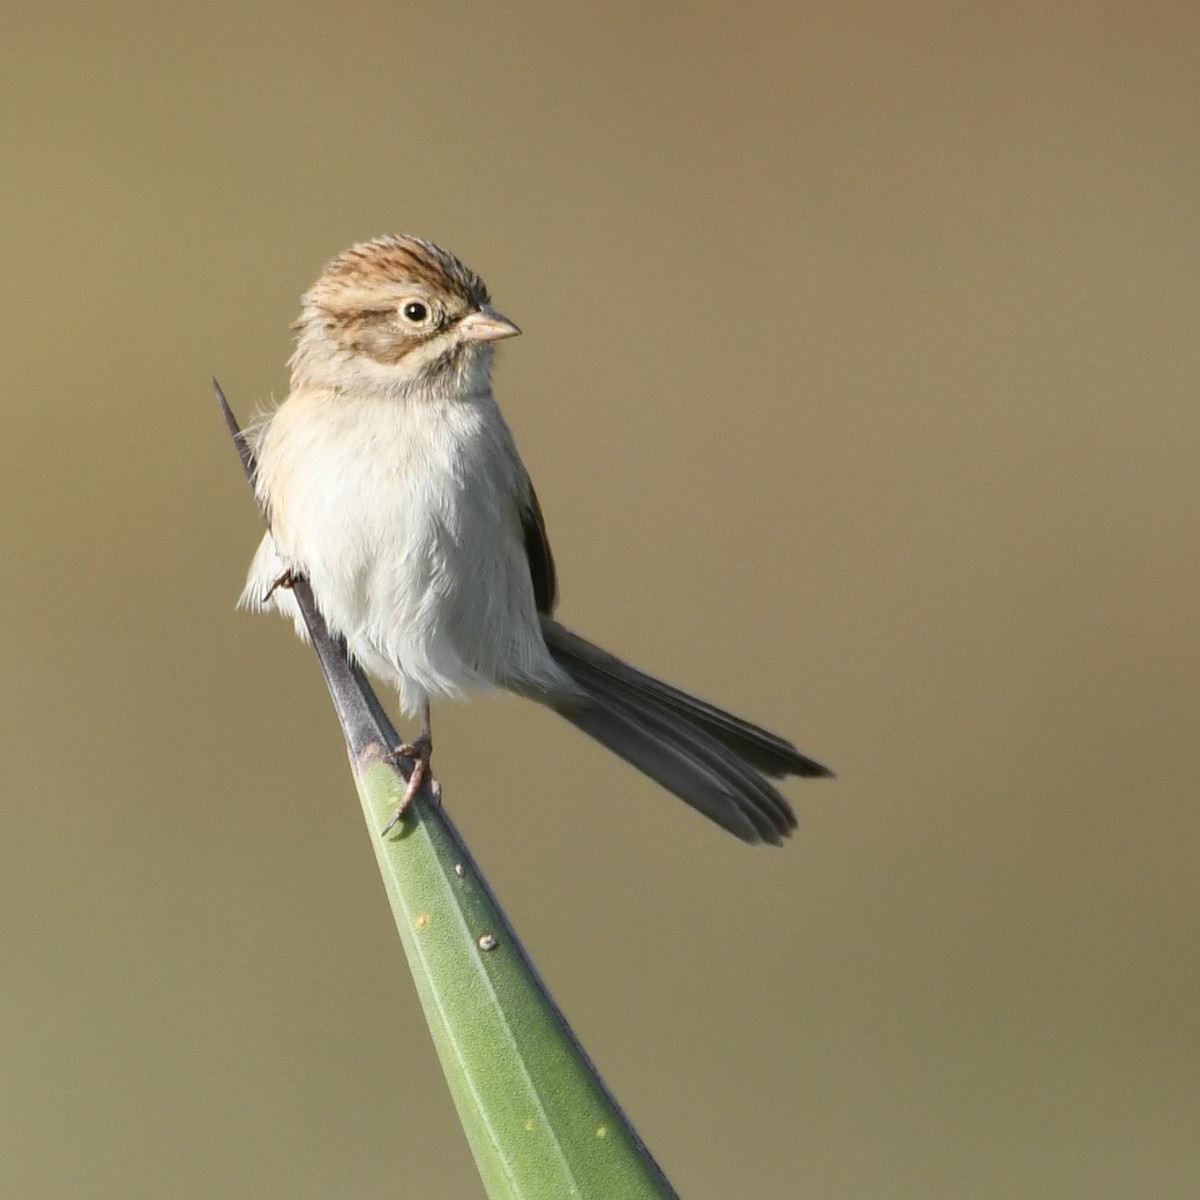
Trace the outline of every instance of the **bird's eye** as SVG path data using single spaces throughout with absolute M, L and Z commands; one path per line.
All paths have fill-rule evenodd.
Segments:
M 405 319 L 414 324 L 420 325 L 425 323 L 429 317 L 429 307 L 424 303 L 417 300 L 409 300 L 402 305 L 401 312 Z

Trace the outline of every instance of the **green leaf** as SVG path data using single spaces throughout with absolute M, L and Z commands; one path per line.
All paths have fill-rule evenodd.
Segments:
M 383 839 L 376 832 L 386 824 L 405 790 L 399 774 L 384 762 L 368 762 L 356 772 L 362 802 L 393 911 L 442 1065 L 489 1196 L 494 1200 L 543 1197 L 662 1198 L 676 1195 L 605 1087 L 549 995 L 480 872 L 443 809 L 418 800 L 395 833 Z

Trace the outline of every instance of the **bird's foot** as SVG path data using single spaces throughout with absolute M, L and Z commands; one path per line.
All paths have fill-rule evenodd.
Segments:
M 387 757 L 395 763 L 402 758 L 411 759 L 413 766 L 404 793 L 393 814 L 391 819 L 381 832 L 381 836 L 386 835 L 399 824 L 428 779 L 431 795 L 435 802 L 440 802 L 440 783 L 433 777 L 430 765 L 432 742 L 429 737 L 418 737 L 414 742 L 402 744 L 391 751 Z

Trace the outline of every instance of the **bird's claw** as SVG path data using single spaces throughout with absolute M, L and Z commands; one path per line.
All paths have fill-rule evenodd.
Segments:
M 390 820 L 380 833 L 385 836 L 399 824 L 428 779 L 431 796 L 435 803 L 440 803 L 441 791 L 439 782 L 433 777 L 430 765 L 432 746 L 430 738 L 421 737 L 412 742 L 399 745 L 386 756 L 394 763 L 403 758 L 409 759 L 414 763 L 403 796 L 397 805 Z
M 261 603 L 265 604 L 269 601 L 276 590 L 280 588 L 289 589 L 293 586 L 294 578 L 291 568 L 287 568 L 273 581 L 270 587 L 263 597 Z

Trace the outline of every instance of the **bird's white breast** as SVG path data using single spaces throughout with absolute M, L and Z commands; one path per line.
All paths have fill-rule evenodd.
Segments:
M 405 711 L 415 712 L 428 697 L 503 686 L 553 690 L 566 682 L 547 652 L 539 627 L 521 527 L 520 504 L 525 478 L 511 436 L 490 395 L 453 399 L 348 398 L 315 388 L 294 393 L 271 420 L 259 442 L 258 488 L 268 507 L 272 531 L 255 558 L 243 600 L 256 607 L 285 566 L 306 575 L 329 627 L 344 637 L 351 652 L 368 670 L 397 687 Z M 293 597 L 281 589 L 273 594 L 271 603 L 296 616 Z

